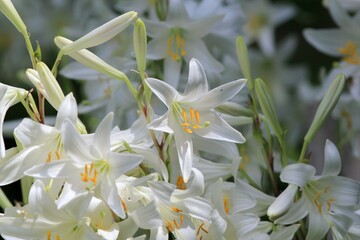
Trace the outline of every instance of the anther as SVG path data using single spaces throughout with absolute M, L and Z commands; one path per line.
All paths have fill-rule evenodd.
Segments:
M 84 173 L 80 173 L 82 181 L 86 182 L 90 181 L 94 183 L 94 185 L 96 185 L 97 177 L 97 172 L 96 168 L 94 171 L 94 163 L 91 163 L 90 166 L 90 170 L 87 163 L 86 165 L 85 163 L 84 168 Z M 93 175 L 91 178 L 90 175 L 93 174 Z
M 186 190 L 186 185 L 182 176 L 178 176 L 176 184 L 177 188 L 178 189 L 182 190 Z

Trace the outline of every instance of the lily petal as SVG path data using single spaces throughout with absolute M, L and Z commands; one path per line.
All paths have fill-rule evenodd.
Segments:
M 282 182 L 290 183 L 296 185 L 300 187 L 304 187 L 305 186 L 307 182 L 311 181 L 311 178 L 315 175 L 316 171 L 316 170 L 313 166 L 301 163 L 296 163 L 298 164 L 294 164 L 286 166 L 283 170 L 280 175 L 280 178 Z
M 164 80 L 172 86 L 176 88 L 178 87 L 180 79 L 182 63 L 182 61 L 175 61 L 170 58 L 172 57 L 166 57 L 164 61 Z
M 328 6 L 333 19 L 342 29 L 346 29 L 349 33 L 359 37 L 358 30 L 360 26 L 357 22 L 352 19 L 343 7 L 341 7 L 338 1 L 339 0 L 328 0 Z
M 103 154 L 108 153 L 110 149 L 110 135 L 112 127 L 113 118 L 114 116 L 113 112 L 110 112 L 99 124 L 95 132 L 94 137 L 94 145 L 98 148 L 102 155 Z M 101 156 L 104 158 L 108 158 L 108 156 Z
M 222 85 L 217 87 L 202 95 L 196 102 L 196 109 L 201 110 L 211 109 L 214 108 L 219 105 L 226 102 L 233 97 L 244 87 L 246 83 L 246 79 L 238 79 L 240 80 L 233 81 Z
M 168 108 L 170 104 L 178 95 L 179 95 L 176 89 L 171 86 L 168 84 L 160 80 L 152 78 L 147 78 L 145 80 L 149 87 L 157 96 Z
M 203 41 L 194 36 L 187 35 L 186 37 L 185 35 L 185 49 L 187 53 L 184 57 L 186 61 L 190 61 L 193 57 L 200 61 L 205 69 L 213 72 L 217 72 L 218 73 L 223 71 L 224 70 L 224 66 L 211 55 Z
M 299 200 L 295 202 L 293 206 L 282 216 L 276 220 L 275 221 L 276 224 L 281 224 L 288 225 L 297 222 L 305 217 L 308 213 L 308 207 L 305 201 L 306 201 L 304 194 Z
M 332 176 L 336 176 L 340 174 L 341 168 L 341 160 L 340 155 L 335 145 L 330 140 L 326 140 L 326 143 L 324 151 L 324 160 L 325 158 L 324 166 L 322 174 L 322 177 Z
M 208 84 L 204 69 L 203 68 L 201 64 L 198 60 L 194 58 L 190 60 L 189 67 L 189 71 L 188 82 L 184 91 L 183 95 L 190 99 L 196 97 L 203 95 L 203 94 L 208 92 Z
M 304 31 L 304 35 L 307 41 L 312 44 L 315 48 L 322 52 L 323 52 L 332 56 L 338 57 L 342 55 L 341 54 L 338 49 L 345 46 L 347 42 L 352 41 L 357 42 L 353 40 L 355 38 L 346 32 L 340 29 L 331 29 L 321 30 L 307 29 Z
M 325 236 L 328 231 L 330 227 L 327 223 L 328 222 L 324 221 L 323 216 L 316 211 L 309 211 L 309 228 L 308 233 L 305 240 L 321 239 Z
M 72 93 L 69 93 L 61 104 L 59 108 L 58 113 L 56 119 L 55 128 L 59 130 L 61 129 L 61 125 L 65 118 L 67 118 L 71 120 L 74 124 L 76 124 L 78 112 L 77 114 L 77 106 L 76 101 Z
M 111 210 L 113 210 L 115 214 L 123 219 L 126 218 L 125 212 L 123 207 L 121 203 L 121 200 L 115 183 L 116 182 L 111 179 L 107 177 L 104 177 L 101 183 L 101 195 L 104 199 L 104 200 L 107 204 Z
M 162 59 L 166 57 L 167 55 L 167 51 L 166 53 L 167 47 L 167 38 L 164 34 L 164 36 L 161 36 L 152 40 L 148 43 L 147 52 L 147 56 L 149 59 L 156 60 Z
M 225 141 L 237 143 L 243 143 L 246 141 L 242 134 L 240 132 L 233 128 L 216 114 L 212 112 L 207 112 L 209 113 L 200 114 L 203 118 L 210 122 L 209 126 L 202 128 L 194 130 L 196 134 L 202 137 L 207 138 Z
M 169 112 L 166 112 L 163 116 L 153 120 L 153 121 L 146 126 L 150 129 L 166 132 L 169 133 L 173 133 L 173 130 L 168 126 Z
M 185 134 L 182 129 L 178 129 L 178 131 L 174 130 L 174 136 L 177 150 L 178 154 L 180 167 L 183 177 L 185 183 L 188 181 L 191 173 L 193 158 L 193 144 L 190 137 Z

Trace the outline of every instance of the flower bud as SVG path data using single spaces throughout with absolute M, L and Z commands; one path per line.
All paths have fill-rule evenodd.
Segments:
M 251 73 L 249 61 L 248 53 L 246 44 L 243 38 L 244 37 L 239 36 L 236 40 L 236 51 L 241 70 L 244 76 L 248 81 L 247 82 L 247 86 L 250 91 L 254 88 Z
M 329 87 L 322 100 L 316 112 L 315 116 L 307 133 L 304 138 L 307 142 L 311 142 L 312 140 L 315 136 L 326 119 L 332 111 L 337 103 L 345 85 L 345 77 L 342 73 L 336 76 L 336 77 Z
M 137 13 L 133 11 L 130 11 L 104 24 L 85 35 L 72 43 L 67 45 L 60 50 L 63 55 L 68 55 L 73 52 L 79 51 L 79 50 L 96 46 L 108 41 L 124 30 L 127 26 L 128 27 L 137 16 Z
M 65 97 L 57 81 L 45 63 L 39 62 L 36 66 L 36 70 L 32 69 L 27 69 L 26 74 L 29 79 L 36 87 L 40 92 L 57 111 Z
M 255 90 L 257 94 L 261 108 L 267 120 L 273 129 L 276 136 L 280 139 L 282 138 L 283 132 L 280 125 L 271 96 L 269 90 L 266 85 L 262 79 L 259 78 L 255 80 Z
M 155 8 L 157 16 L 160 21 L 166 21 L 167 15 L 168 17 L 169 5 L 169 0 L 157 0 L 155 4 Z
M 270 220 L 273 220 L 281 216 L 288 211 L 291 206 L 293 202 L 294 197 L 298 189 L 298 186 L 290 184 L 277 198 L 270 206 L 267 211 L 267 215 L 269 216 Z
M 14 6 L 10 0 L 0 0 L 0 10 L 12 23 L 18 30 L 20 32 L 23 34 L 27 34 L 26 26 L 22 20 Z
M 85 66 L 95 70 L 106 75 L 110 76 L 111 78 L 118 79 L 122 79 L 126 78 L 125 74 L 110 65 L 94 54 L 88 50 L 84 49 L 80 50 L 69 53 L 70 58 L 71 57 Z M 54 39 L 55 44 L 60 48 L 64 48 L 69 45 L 70 45 L 74 42 L 70 40 L 59 36 Z
M 134 31 L 134 48 L 136 60 L 137 60 L 138 70 L 140 74 L 144 74 L 146 67 L 146 62 L 147 42 L 147 37 L 145 25 L 141 19 L 138 19 L 135 24 Z

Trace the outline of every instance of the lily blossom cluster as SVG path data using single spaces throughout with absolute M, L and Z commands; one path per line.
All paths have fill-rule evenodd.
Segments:
M 247 48 L 247 43 L 258 42 L 262 56 L 267 59 L 276 55 L 274 28 L 294 15 L 296 9 L 287 5 L 273 5 L 264 0 L 241 3 L 234 1 L 188 1 L 172 0 L 142 1 L 132 0 L 117 4 L 116 8 L 126 12 L 74 40 L 61 36 L 55 37 L 54 41 L 59 50 L 53 65 L 46 64 L 41 57 L 41 44 L 34 49 L 27 26 L 10 0 L 0 0 L 0 11 L 11 22 L 24 38 L 31 64 L 24 72 L 29 84 L 25 87 L 16 87 L 0 82 L 0 186 L 5 186 L 20 182 L 22 199 L 9 199 L 5 191 L 0 187 L 0 235 L 5 239 L 42 239 L 46 240 L 83 239 L 105 239 L 114 240 L 137 239 L 187 239 L 191 240 L 250 239 L 322 239 L 329 235 L 336 239 L 360 239 L 360 182 L 341 176 L 341 155 L 336 145 L 327 139 L 324 149 L 324 168 L 319 176 L 310 162 L 309 145 L 333 110 L 341 99 L 346 80 L 344 75 L 330 73 L 322 93 L 319 106 L 303 139 L 302 148 L 290 154 L 286 128 L 282 125 L 283 116 L 278 116 L 272 90 L 265 81 L 254 77 L 251 61 L 254 53 Z M 357 37 L 344 27 L 357 27 L 357 18 L 352 19 L 336 0 L 327 0 L 328 7 L 341 28 L 325 34 L 344 32 L 349 38 L 345 45 L 333 46 L 322 38 L 321 31 L 307 30 L 304 35 L 320 49 L 342 56 L 340 68 L 355 78 L 356 72 L 351 65 L 358 65 Z M 4 138 L 3 130 L 8 128 L 5 119 L 8 110 L 19 103 L 23 106 L 28 116 L 18 121 L 11 132 L 16 144 L 10 148 Z M 97 52 L 107 42 L 111 53 L 116 47 L 113 40 L 120 36 L 129 39 L 133 51 L 121 58 L 103 56 Z M 65 77 L 88 81 L 84 88 L 91 97 L 88 104 L 77 102 L 78 91 L 66 92 L 60 79 Z M 234 59 L 242 73 L 228 82 L 224 76 Z M 282 56 L 274 64 L 277 70 L 289 56 Z M 51 107 L 57 116 L 49 116 L 46 107 Z M 231 24 L 239 20 L 243 26 L 239 29 Z M 352 89 L 350 94 L 356 98 L 357 89 Z M 221 47 L 220 41 L 233 44 L 226 46 Z M 359 87 L 357 78 L 351 87 Z M 95 118 L 80 113 L 94 113 Z M 93 119 L 100 119 L 94 128 Z M 68 57 L 75 61 L 66 63 Z M 237 33 L 225 36 L 225 32 Z M 274 76 L 283 76 L 274 71 Z

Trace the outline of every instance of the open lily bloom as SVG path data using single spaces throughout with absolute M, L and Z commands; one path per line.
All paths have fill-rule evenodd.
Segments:
M 355 111 L 353 105 L 357 110 L 360 99 L 360 34 L 358 30 L 360 29 L 360 14 L 358 13 L 352 16 L 340 5 L 346 1 L 328 0 L 327 5 L 330 13 L 339 28 L 329 29 L 307 29 L 304 31 L 304 35 L 309 42 L 318 50 L 326 54 L 336 57 L 341 57 L 340 62 L 329 72 L 324 81 L 320 90 L 315 93 L 316 97 L 316 100 L 320 100 L 327 88 L 331 83 L 335 76 L 340 73 L 344 74 L 353 81 L 349 85 L 349 93 L 345 93 L 340 99 L 339 104 L 336 109 L 336 118 L 340 119 L 347 127 L 345 131 L 353 131 L 355 137 L 351 140 L 351 144 L 354 146 L 352 150 L 354 156 L 359 157 L 360 155 L 358 149 L 358 138 L 360 130 L 360 127 L 357 120 L 358 118 L 358 110 Z
M 251 1 L 242 1 L 242 5 L 246 20 L 247 20 L 243 26 L 243 30 L 245 34 L 249 41 L 257 41 L 263 53 L 269 56 L 273 55 L 275 52 L 275 44 L 274 31 L 277 26 L 285 22 L 291 18 L 295 15 L 295 9 L 290 5 L 279 5 L 271 4 L 270 1 L 264 0 L 255 0 Z
M 312 29 L 307 29 L 304 31 L 304 35 L 309 42 L 316 48 L 321 51 L 332 56 L 339 57 L 343 57 L 345 62 L 352 64 L 359 63 L 359 58 L 358 49 L 360 42 L 360 34 L 358 30 L 360 26 L 360 22 L 359 15 L 351 16 L 348 14 L 344 8 L 342 8 L 338 0 L 329 0 L 327 1 L 330 14 L 336 23 L 340 28 L 324 29 L 320 29 L 316 30 Z
M 339 176 L 336 176 L 340 173 L 341 167 L 341 162 L 339 153 L 334 144 L 328 140 L 325 147 L 325 159 L 323 173 L 319 176 L 315 176 L 316 169 L 310 165 L 299 163 L 290 165 L 284 168 L 281 173 L 280 177 L 283 182 L 289 183 L 288 189 L 281 194 L 273 204 L 273 206 L 278 206 L 278 209 L 272 208 L 272 217 L 281 216 L 274 223 L 287 224 L 291 224 L 300 220 L 308 215 L 309 219 L 308 233 L 306 239 L 320 239 L 324 237 L 331 228 L 331 233 L 338 232 L 342 236 L 347 236 L 349 230 L 353 223 L 358 222 L 359 216 L 355 213 L 359 199 L 360 189 L 360 183 L 356 181 Z M 300 199 L 293 204 L 292 203 L 298 188 L 300 188 L 302 193 Z M 285 214 L 282 215 L 284 206 L 289 206 Z M 295 191 L 291 190 L 295 187 Z M 280 196 L 287 195 L 284 197 Z
M 193 150 L 192 135 L 195 134 L 201 137 L 225 141 L 240 143 L 246 142 L 242 134 L 233 128 L 220 117 L 214 110 L 215 107 L 227 101 L 242 89 L 246 83 L 246 79 L 237 80 L 220 86 L 209 91 L 206 76 L 203 68 L 199 61 L 193 58 L 190 62 L 189 76 L 187 85 L 183 94 L 178 93 L 176 89 L 164 82 L 157 79 L 149 78 L 146 81 L 150 88 L 168 108 L 168 111 L 161 117 L 152 121 L 148 126 L 151 130 L 152 129 L 174 134 L 175 141 L 178 153 L 181 169 L 185 182 L 187 181 L 191 172 L 191 168 L 193 159 Z
M 90 239 L 97 240 L 104 239 L 93 231 L 89 225 L 89 219 L 85 216 L 85 212 L 91 200 L 91 195 L 86 193 L 77 196 L 71 200 L 70 204 L 64 205 L 63 208 L 59 209 L 55 201 L 49 195 L 46 190 L 44 184 L 38 180 L 32 186 L 29 197 L 29 205 L 19 208 L 11 208 L 6 211 L 4 215 L 0 215 L 0 220 L 1 232 L 6 239 Z
M 71 190 L 68 195 L 76 195 L 80 193 L 89 191 L 100 198 L 104 200 L 111 209 L 120 217 L 125 218 L 125 214 L 115 182 L 121 175 L 139 165 L 143 157 L 133 154 L 119 153 L 110 151 L 110 137 L 113 114 L 108 114 L 101 122 L 93 135 L 81 135 L 77 130 L 72 122 L 67 119 L 62 127 L 64 143 L 64 149 L 68 159 L 42 164 L 41 164 L 25 173 L 31 176 L 46 178 L 66 178 L 71 185 Z M 59 204 L 64 204 L 71 198 L 65 196 L 59 200 Z
M 189 193 L 195 193 L 191 188 L 197 188 L 196 183 L 191 185 L 188 189 L 179 189 L 179 186 L 178 186 L 164 182 L 147 182 L 152 191 L 154 200 L 145 206 L 144 208 L 140 208 L 132 213 L 132 216 L 137 225 L 145 229 L 151 229 L 151 235 L 157 238 L 150 238 L 153 239 L 167 239 L 169 234 L 173 234 L 178 239 L 195 239 L 199 232 L 204 231 L 201 234 L 209 232 L 205 227 L 205 223 L 198 225 L 199 221 L 208 223 L 209 225 L 211 217 L 216 218 L 216 216 L 212 216 L 213 209 L 211 203 L 205 199 Z
M 164 80 L 174 87 L 178 86 L 182 64 L 182 59 L 184 59 L 188 62 L 192 58 L 198 58 L 204 65 L 205 69 L 216 72 L 220 72 L 224 69 L 223 65 L 214 58 L 210 53 L 202 40 L 203 37 L 209 33 L 216 23 L 222 19 L 222 16 L 218 15 L 214 15 L 198 20 L 191 20 L 182 0 L 173 0 L 169 2 L 169 12 L 166 22 L 154 21 L 146 21 L 147 32 L 149 36 L 153 38 L 149 43 L 148 48 L 148 57 L 155 60 L 164 59 Z
M 64 157 L 63 144 L 62 139 L 61 128 L 65 119 L 76 124 L 77 112 L 76 101 L 72 94 L 68 94 L 60 106 L 56 119 L 56 122 L 54 127 L 39 123 L 29 119 L 24 119 L 14 131 L 16 139 L 21 145 L 21 150 L 19 147 L 19 152 L 0 164 L 0 185 L 5 185 L 18 180 L 23 177 L 25 171 L 41 163 L 49 163 L 55 160 L 58 160 Z
M 21 97 L 25 98 L 28 93 L 25 89 L 17 88 L 0 83 L 0 157 L 3 158 L 5 157 L 5 144 L 3 138 L 3 124 L 7 110 L 12 106 L 19 102 Z

